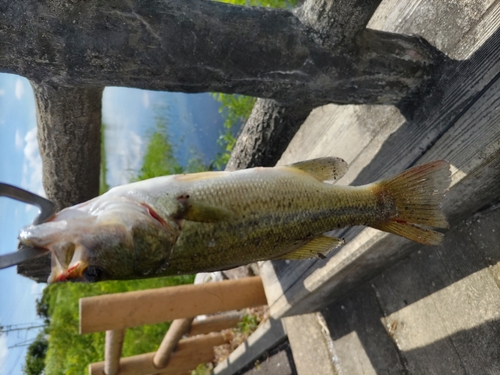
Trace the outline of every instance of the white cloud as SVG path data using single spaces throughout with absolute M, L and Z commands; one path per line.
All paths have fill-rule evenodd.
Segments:
M 0 96 L 4 96 L 5 94 L 5 90 L 4 89 L 0 89 Z
M 143 142 L 140 136 L 136 133 L 132 131 L 123 132 L 111 132 L 106 134 L 106 140 L 109 145 L 113 145 L 107 150 L 108 174 L 108 184 L 111 186 L 116 186 L 129 183 L 132 178 L 135 177 L 142 164 L 143 153 L 142 146 Z
M 148 92 L 146 91 L 144 91 L 142 96 L 144 108 L 149 109 L 150 107 L 150 96 Z
M 44 287 L 45 289 L 46 284 L 41 283 L 33 282 L 31 288 L 31 294 L 34 295 L 40 295 L 43 291 Z
M 0 369 L 4 369 L 5 367 L 5 365 L 8 355 L 7 339 L 6 335 L 0 335 Z
M 42 184 L 42 163 L 39 151 L 37 139 L 37 128 L 35 127 L 27 132 L 24 140 L 25 144 L 24 149 L 24 158 L 22 181 L 23 186 L 30 191 L 40 195 L 45 196 Z
M 25 91 L 22 79 L 20 78 L 19 77 L 16 81 L 15 86 L 15 95 L 18 100 L 20 100 L 23 95 L 24 95 Z
M 15 145 L 17 149 L 21 149 L 22 148 L 24 143 L 23 139 L 19 130 L 16 130 L 15 135 Z

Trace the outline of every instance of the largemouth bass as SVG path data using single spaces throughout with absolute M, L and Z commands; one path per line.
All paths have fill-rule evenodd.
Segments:
M 23 229 L 19 237 L 23 244 L 51 250 L 52 256 L 52 270 L 48 282 L 67 281 L 92 281 L 154 277 L 226 269 L 261 260 L 323 258 L 330 251 L 343 244 L 343 240 L 325 233 L 336 229 L 356 225 L 365 225 L 402 236 L 422 244 L 437 245 L 442 241 L 443 235 L 426 227 L 446 228 L 448 224 L 440 208 L 441 201 L 450 181 L 449 164 L 445 161 L 437 161 L 412 168 L 395 177 L 363 186 L 340 186 L 323 182 L 340 178 L 347 171 L 347 164 L 339 158 L 322 158 L 280 167 L 250 169 L 231 172 L 208 172 L 160 177 L 117 187 L 92 200 L 60 211 L 48 222 Z

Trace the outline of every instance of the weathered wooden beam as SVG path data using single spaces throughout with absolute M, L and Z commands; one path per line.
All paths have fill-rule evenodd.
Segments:
M 226 343 L 226 339 L 221 333 L 211 333 L 211 334 L 184 339 L 179 342 L 177 350 L 172 353 L 168 366 L 163 369 L 156 368 L 153 362 L 154 352 L 123 358 L 120 361 L 120 370 L 119 375 L 144 375 L 148 374 L 169 375 L 180 375 L 196 368 L 198 364 L 212 361 L 214 357 L 213 347 Z M 107 375 L 104 370 L 104 362 L 89 364 L 89 375 Z
M 340 46 L 347 49 L 351 49 L 355 43 L 356 39 L 364 29 L 380 4 L 382 0 L 339 0 L 335 1 L 329 0 L 306 0 L 302 5 L 294 10 L 295 15 L 306 25 L 310 28 L 310 32 L 316 42 L 330 49 L 334 49 Z
M 241 169 L 258 166 L 275 166 L 291 140 L 314 107 L 319 105 L 315 94 L 307 96 L 299 96 L 287 104 L 280 100 L 259 99 L 256 103 L 249 119 L 245 124 L 233 150 L 226 169 L 231 170 Z M 386 39 L 383 44 L 388 56 L 396 51 L 404 49 L 411 55 L 417 51 L 411 51 L 396 43 L 388 42 L 395 36 L 365 29 L 370 19 L 380 3 L 380 0 L 334 1 L 328 0 L 306 0 L 302 6 L 295 9 L 294 13 L 303 24 L 307 26 L 307 33 L 318 44 L 329 50 L 342 50 L 345 56 L 357 54 L 357 50 L 369 50 L 378 48 L 379 40 Z M 416 91 L 423 86 L 423 81 L 419 85 L 415 85 L 412 90 L 408 91 L 405 98 L 400 97 L 395 103 L 413 96 L 411 91 Z M 380 97 L 389 102 L 391 79 L 387 79 L 386 92 Z M 344 98 L 340 103 L 357 103 L 348 98 L 349 90 L 343 92 Z M 434 64 L 438 65 L 441 59 L 440 54 L 436 51 L 433 58 Z M 357 87 L 364 84 L 351 77 L 351 83 Z M 431 73 L 423 80 L 430 81 Z M 393 64 L 386 60 L 382 64 Z
M 119 365 L 125 333 L 125 329 L 118 330 L 106 331 L 105 344 L 105 350 L 104 373 L 107 375 L 117 375 L 120 369 Z
M 170 357 L 172 353 L 176 348 L 180 340 L 190 329 L 193 318 L 185 318 L 181 319 L 175 319 L 171 324 L 161 344 L 153 358 L 153 362 L 155 367 L 160 368 L 164 368 L 168 364 Z
M 202 334 L 206 334 L 212 332 L 218 332 L 222 330 L 231 328 L 236 327 L 243 317 L 243 313 L 236 311 L 226 313 L 209 316 L 202 320 L 195 319 L 192 323 L 189 331 L 187 336 L 194 336 Z
M 359 185 L 398 173 L 410 166 L 432 160 L 447 158 L 453 166 L 452 187 L 444 201 L 444 209 L 452 225 L 498 198 L 498 185 L 500 181 L 500 103 L 500 70 L 498 49 L 500 34 L 492 31 L 488 40 L 482 39 L 479 46 L 476 40 L 468 39 L 465 46 L 458 44 L 451 53 L 466 55 L 469 48 L 469 59 L 444 66 L 435 89 L 423 102 L 411 119 L 406 120 L 391 108 L 330 107 L 316 110 L 296 136 L 280 163 L 284 164 L 313 157 L 332 155 L 343 157 L 350 163 L 350 169 L 339 183 Z M 272 314 L 276 317 L 311 312 L 325 305 L 327 295 L 329 303 L 341 297 L 399 259 L 419 247 L 403 239 L 370 229 L 363 230 L 355 229 L 339 233 L 350 241 L 326 261 L 292 262 L 288 264 L 267 262 L 263 267 L 263 277 Z M 477 26 L 483 30 L 495 30 L 485 24 L 481 21 Z M 320 111 L 327 112 L 320 118 Z
M 436 62 L 434 48 L 420 43 L 419 38 L 393 34 L 391 41 L 379 34 L 369 42 L 375 48 L 353 48 L 353 53 L 347 55 L 344 47 L 335 44 L 325 47 L 314 40 L 313 22 L 305 24 L 289 10 L 234 6 L 213 1 L 188 0 L 182 1 L 167 0 L 150 2 L 110 0 L 103 3 L 97 0 L 69 3 L 62 7 L 34 0 L 11 1 L 1 0 L 0 22 L 2 34 L 7 43 L 0 45 L 0 70 L 21 75 L 39 84 L 57 86 L 123 86 L 159 90 L 191 92 L 213 91 L 242 94 L 273 99 L 290 104 L 303 100 L 316 105 L 332 102 L 341 103 L 396 103 L 427 79 Z M 346 34 L 351 37 L 364 27 L 365 17 L 356 17 L 366 3 L 367 14 L 372 13 L 379 1 L 357 1 L 353 9 L 347 1 L 342 1 L 340 19 L 353 21 Z M 323 16 L 330 17 L 338 2 L 330 2 L 334 5 Z M 351 10 L 353 15 L 343 18 Z
M 43 185 L 48 199 L 54 203 L 57 210 L 89 200 L 98 195 L 99 191 L 101 136 L 101 117 L 102 87 L 80 88 L 60 86 L 55 87 L 32 82 L 37 110 L 38 140 L 43 169 Z M 17 272 L 40 282 L 46 282 L 50 269 L 50 255 L 20 264 Z
M 258 166 L 274 166 L 278 161 L 293 137 L 307 117 L 313 108 L 312 106 L 298 103 L 290 106 L 282 105 L 273 100 L 259 99 L 255 104 L 250 117 L 245 124 L 238 138 L 225 170 L 232 170 L 241 169 Z
M 37 112 L 38 140 L 43 166 L 43 185 L 48 199 L 54 203 L 57 210 L 89 200 L 98 195 L 99 191 L 101 124 L 102 95 L 103 87 L 91 88 L 80 88 L 59 86 L 55 87 L 33 83 Z
M 80 299 L 80 333 L 87 333 L 118 329 L 147 324 L 153 324 L 183 318 L 187 318 L 203 314 L 209 314 L 251 307 L 266 305 L 267 301 L 260 277 L 251 277 L 243 279 L 231 280 L 202 284 L 186 285 L 123 293 L 84 298 Z

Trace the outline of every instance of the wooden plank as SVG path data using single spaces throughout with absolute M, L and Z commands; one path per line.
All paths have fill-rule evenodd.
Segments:
M 120 330 L 106 331 L 105 346 L 105 353 L 104 370 L 107 375 L 114 375 L 118 374 L 119 370 L 119 365 L 125 333 L 124 329 Z
M 284 164 L 313 156 L 338 154 L 327 145 L 339 145 L 349 155 L 350 169 L 340 183 L 364 184 L 397 173 L 411 165 L 433 159 L 447 158 L 454 165 L 453 187 L 446 199 L 444 207 L 454 223 L 492 200 L 497 194 L 495 188 L 498 183 L 499 156 L 498 79 L 500 75 L 499 32 L 497 32 L 468 60 L 449 65 L 444 71 L 438 87 L 442 87 L 442 92 L 434 92 L 415 113 L 412 119 L 405 120 L 400 116 L 394 116 L 388 108 L 342 108 L 330 106 L 334 122 L 328 124 L 329 130 L 312 132 L 316 138 L 306 141 L 307 133 L 297 134 L 298 143 L 293 142 L 279 163 Z M 365 229 L 338 252 L 325 261 L 291 262 L 287 264 L 264 263 L 262 275 L 265 281 L 266 294 L 274 317 L 310 312 L 324 305 L 325 297 L 337 298 L 418 247 L 405 240 L 370 229 Z M 500 24 L 499 7 L 496 3 L 488 8 L 487 17 L 495 16 L 496 25 Z M 342 232 L 345 237 L 355 237 L 359 229 Z M 377 132 L 377 113 L 385 123 Z M 336 122 L 340 120 L 349 124 L 348 128 Z M 453 48 L 468 49 L 460 43 Z M 307 155 L 301 158 L 303 145 Z M 476 23 L 483 25 L 479 14 Z M 314 125 L 306 123 L 306 131 Z
M 153 359 L 154 366 L 157 368 L 162 369 L 168 364 L 171 355 L 177 346 L 180 340 L 190 329 L 193 318 L 184 318 L 182 319 L 176 319 L 172 322 Z
M 153 324 L 183 318 L 187 318 L 203 314 L 210 314 L 249 307 L 261 306 L 267 303 L 260 277 L 250 277 L 245 279 L 231 280 L 202 284 L 170 287 L 84 298 L 80 299 L 80 333 L 87 333 L 118 329 L 147 324 Z
M 218 332 L 225 329 L 229 329 L 237 326 L 237 325 L 241 320 L 243 316 L 243 313 L 235 311 L 233 312 L 209 316 L 202 320 L 195 319 L 191 325 L 191 328 L 187 336 L 195 336 L 201 334 L 206 334 L 212 332 Z
M 172 353 L 168 366 L 162 370 L 154 366 L 153 359 L 155 352 L 129 357 L 122 358 L 120 361 L 120 370 L 119 375 L 144 375 L 148 374 L 169 375 L 178 375 L 194 369 L 200 364 L 212 361 L 214 357 L 213 347 L 224 344 L 226 341 L 225 337 L 219 333 L 210 333 L 212 334 L 188 338 L 180 341 L 176 351 Z M 89 375 L 107 375 L 104 371 L 104 362 L 89 364 Z

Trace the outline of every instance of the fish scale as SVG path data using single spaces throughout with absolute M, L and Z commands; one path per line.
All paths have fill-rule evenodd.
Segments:
M 194 199 L 210 199 L 210 195 L 204 191 L 224 192 L 223 196 L 216 194 L 217 198 L 214 203 L 234 212 L 234 216 L 226 222 L 217 223 L 217 234 L 214 238 L 214 225 L 208 226 L 204 223 L 188 222 L 183 225 L 181 233 L 172 251 L 171 264 L 176 266 L 174 273 L 184 273 L 194 268 L 196 270 L 234 267 L 242 262 L 261 260 L 281 256 L 293 250 L 298 240 L 301 245 L 304 238 L 312 239 L 328 231 L 350 225 L 353 221 L 360 224 L 371 222 L 378 213 L 377 197 L 367 188 L 343 187 L 324 183 L 305 173 L 298 173 L 292 170 L 274 168 L 265 170 L 266 180 L 257 176 L 263 174 L 264 170 L 254 170 L 243 177 L 233 174 L 222 182 L 222 177 L 212 180 L 203 180 L 190 186 L 183 187 Z M 215 239 L 215 245 L 207 250 L 207 238 Z M 242 190 L 247 190 L 247 195 L 240 194 Z M 211 251 L 202 257 L 197 255 Z M 356 206 L 363 206 L 360 211 Z
M 110 279 L 130 279 L 202 272 L 225 269 L 261 260 L 274 259 L 303 259 L 315 257 L 324 258 L 329 251 L 343 244 L 343 240 L 329 236 L 326 232 L 352 225 L 366 225 L 405 237 L 424 244 L 437 245 L 444 235 L 422 226 L 446 227 L 447 222 L 440 209 L 441 201 L 450 182 L 449 164 L 445 161 L 438 161 L 415 167 L 389 179 L 358 187 L 333 185 L 323 181 L 341 178 L 348 166 L 342 159 L 329 157 L 305 161 L 282 167 L 252 169 L 230 172 L 209 172 L 161 177 L 117 187 L 89 202 L 68 208 L 55 215 L 49 222 L 27 228 L 21 232 L 20 241 L 27 245 L 48 249 L 52 252 L 52 271 L 49 281 L 96 281 Z

